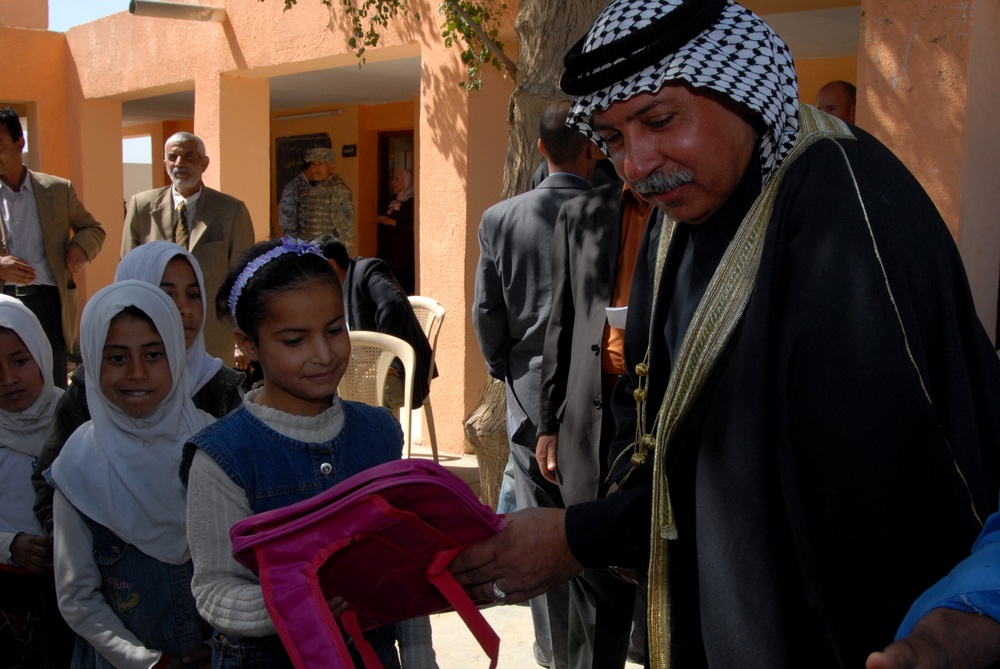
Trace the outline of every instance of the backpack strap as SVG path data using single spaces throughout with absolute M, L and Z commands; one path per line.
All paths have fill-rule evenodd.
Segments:
M 349 609 L 339 616 L 340 621 L 348 635 L 349 635 L 362 658 L 366 669 L 384 669 L 374 650 L 368 641 L 364 637 L 358 623 L 356 614 Z M 343 639 L 337 639 L 338 643 L 343 644 Z
M 459 615 L 491 661 L 490 669 L 495 669 L 498 661 L 500 639 L 466 592 L 458 583 L 447 567 L 463 549 L 455 549 L 438 552 L 426 571 L 429 582 L 435 586 Z

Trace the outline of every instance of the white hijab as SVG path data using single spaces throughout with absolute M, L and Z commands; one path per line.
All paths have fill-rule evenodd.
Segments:
M 21 338 L 41 372 L 44 385 L 42 390 L 32 405 L 22 411 L 13 413 L 0 409 L 0 442 L 7 448 L 34 457 L 40 454 L 59 398 L 64 391 L 54 385 L 52 376 L 53 362 L 51 348 L 46 335 L 37 317 L 17 299 L 0 293 L 0 326 L 12 330 Z
M 402 203 L 411 199 L 415 196 L 414 177 L 412 171 L 405 169 L 397 169 L 394 175 L 400 179 L 403 188 L 396 194 L 388 209 L 387 214 L 391 214 L 395 211 L 400 211 Z
M 88 301 L 81 320 L 81 353 L 84 363 L 87 397 L 92 419 L 75 430 L 50 470 L 54 484 L 81 513 L 163 563 L 180 564 L 190 558 L 186 537 L 186 495 L 178 474 L 183 446 L 186 440 L 215 419 L 195 407 L 191 399 L 185 362 L 183 328 L 174 302 L 159 288 L 137 280 L 124 280 L 102 289 Z M 103 351 L 112 319 L 128 306 L 137 307 L 150 317 L 164 343 L 172 381 L 170 391 L 153 413 L 140 419 L 130 417 L 102 394 L 100 380 Z
M 116 282 L 129 279 L 136 279 L 159 287 L 168 263 L 177 256 L 182 256 L 190 263 L 200 287 L 203 315 L 198 335 L 186 353 L 186 364 L 191 382 L 191 396 L 198 392 L 204 385 L 210 381 L 223 365 L 222 360 L 208 354 L 205 349 L 204 328 L 209 306 L 206 299 L 203 275 L 199 264 L 192 254 L 179 245 L 169 241 L 158 240 L 145 243 L 130 250 L 121 260 L 117 268 L 114 279 Z

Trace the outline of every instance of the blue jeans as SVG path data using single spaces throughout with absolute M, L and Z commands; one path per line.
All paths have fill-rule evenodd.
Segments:
M 263 637 L 232 637 L 217 632 L 213 637 L 212 669 L 293 669 L 293 665 L 278 636 L 274 635 Z M 395 645 L 395 640 L 389 626 L 364 632 L 364 636 L 372 646 L 384 669 L 400 669 L 399 657 Z M 364 662 L 348 639 L 348 648 L 356 668 L 364 669 Z

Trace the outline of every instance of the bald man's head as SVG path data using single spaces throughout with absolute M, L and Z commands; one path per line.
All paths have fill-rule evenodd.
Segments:
M 837 80 L 828 83 L 821 88 L 817 95 L 816 106 L 821 110 L 848 123 L 855 124 L 856 100 L 856 87 L 849 82 Z

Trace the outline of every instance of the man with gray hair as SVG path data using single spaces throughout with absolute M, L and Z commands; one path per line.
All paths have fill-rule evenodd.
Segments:
M 858 667 L 889 642 L 914 598 L 962 558 L 997 503 L 1000 469 L 1000 364 L 975 311 L 962 263 L 950 233 L 924 191 L 901 163 L 872 136 L 798 101 L 796 76 L 787 46 L 759 17 L 730 0 L 613 0 L 567 57 L 562 89 L 575 97 L 568 122 L 598 142 L 627 183 L 666 215 L 664 224 L 648 227 L 635 269 L 625 336 L 626 375 L 614 393 L 619 457 L 608 497 L 562 509 L 531 509 L 509 515 L 507 530 L 458 556 L 450 569 L 474 597 L 517 603 L 566 580 L 585 567 L 626 567 L 647 583 L 651 661 L 654 667 Z
M 279 223 L 283 234 L 297 239 L 312 240 L 324 235 L 332 235 L 345 246 L 352 257 L 357 251 L 355 244 L 355 211 L 351 191 L 341 177 L 334 172 L 335 152 L 332 148 L 317 147 L 308 150 L 305 157 L 305 169 L 284 187 L 279 204 Z
M 164 147 L 164 167 L 171 181 L 171 186 L 138 193 L 128 203 L 124 225 L 121 255 L 144 243 L 155 240 L 173 241 L 189 250 L 197 260 L 203 272 L 207 301 L 211 304 L 231 265 L 245 249 L 254 243 L 254 230 L 248 209 L 241 200 L 205 186 L 201 177 L 210 163 L 203 141 L 192 133 L 178 132 L 167 140 Z M 206 314 L 204 330 L 206 350 L 228 365 L 233 366 L 235 346 L 231 329 L 216 318 Z

